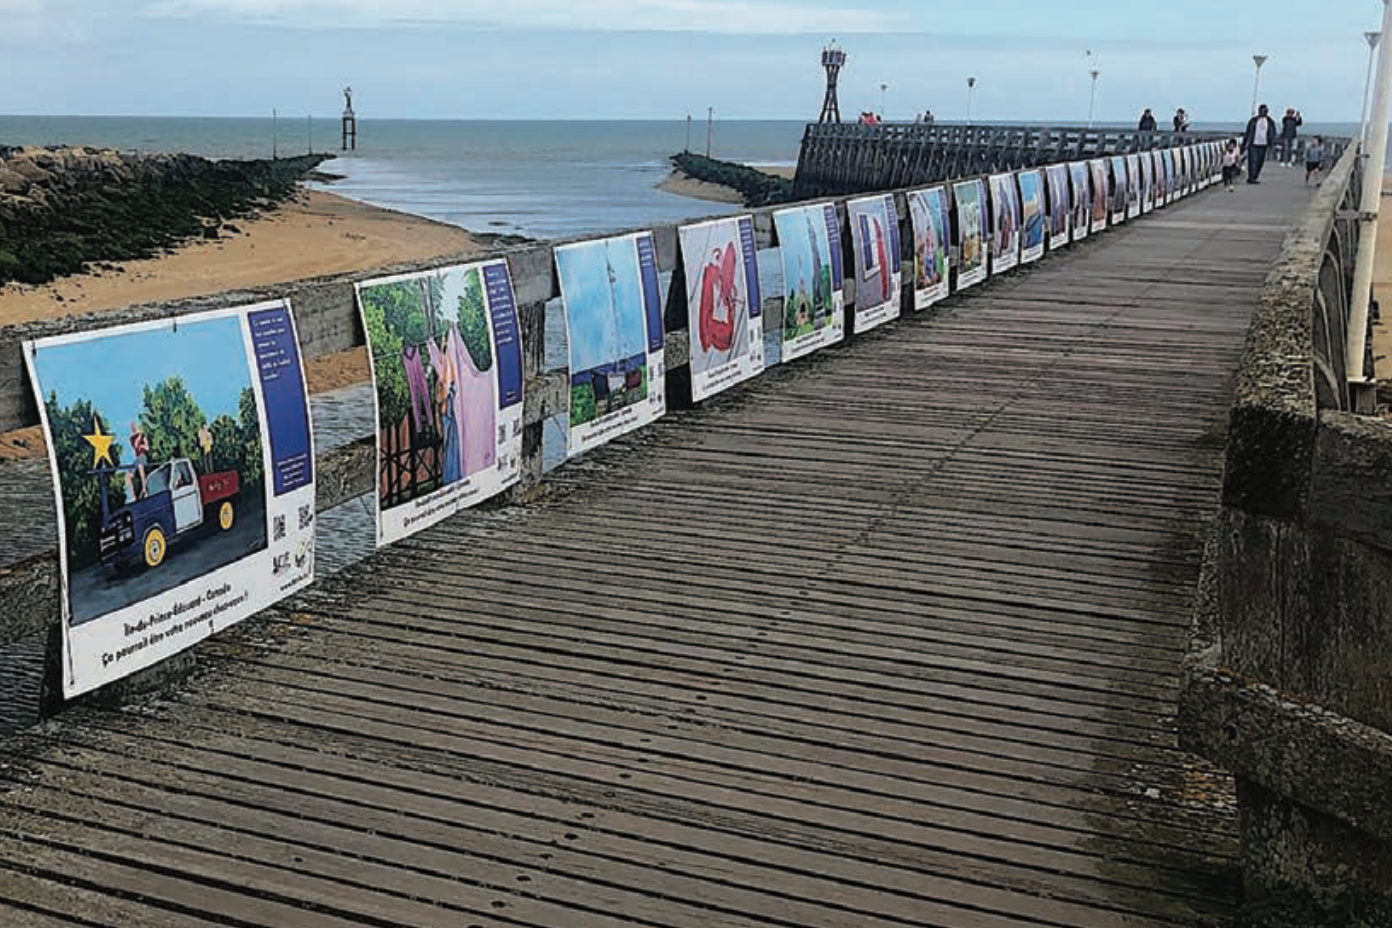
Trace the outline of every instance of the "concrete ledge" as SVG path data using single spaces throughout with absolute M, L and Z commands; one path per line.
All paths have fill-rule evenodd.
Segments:
M 1224 488 L 1224 505 L 1284 520 L 1299 518 L 1308 504 L 1309 478 L 1318 423 L 1314 371 L 1316 354 L 1313 334 L 1315 295 L 1326 244 L 1334 227 L 1337 211 L 1357 161 L 1356 148 L 1349 146 L 1303 216 L 1287 234 L 1278 263 L 1269 274 L 1244 346 L 1233 407 Z
M 1339 412 L 1321 413 L 1314 447 L 1310 505 L 1311 520 L 1314 525 L 1381 550 L 1392 551 L 1392 423 Z
M 1294 702 L 1266 685 L 1243 679 L 1224 669 L 1193 661 L 1187 669 L 1179 697 L 1180 746 L 1212 760 L 1245 779 L 1311 809 L 1333 817 L 1380 841 L 1392 843 L 1392 735 L 1314 705 Z

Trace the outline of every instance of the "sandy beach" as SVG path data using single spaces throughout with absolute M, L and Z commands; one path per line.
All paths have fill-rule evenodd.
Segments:
M 0 288 L 0 325 L 218 293 L 224 290 L 271 285 L 446 255 L 476 253 L 482 249 L 478 239 L 461 228 L 357 202 L 325 192 L 305 189 L 277 210 L 249 220 L 233 222 L 236 233 L 224 232 L 219 239 L 189 243 L 171 254 L 149 259 L 122 262 L 113 270 L 96 270 L 37 286 L 10 284 Z
M 372 206 L 324 192 L 306 189 L 275 211 L 232 225 L 238 230 L 214 240 L 192 242 L 165 256 L 118 263 L 113 270 L 96 270 L 38 286 L 10 284 L 0 288 L 0 326 L 212 294 L 232 289 L 265 286 L 437 257 L 480 253 L 487 245 L 463 228 Z M 365 348 L 309 360 L 306 373 L 310 392 L 321 392 L 370 379 Z M 39 429 L 35 427 L 0 435 L 0 460 L 42 455 L 46 449 Z

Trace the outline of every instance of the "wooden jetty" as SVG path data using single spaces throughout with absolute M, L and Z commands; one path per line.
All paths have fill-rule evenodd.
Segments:
M 1154 131 L 1002 125 L 892 123 L 888 124 L 816 123 L 807 125 L 800 149 L 794 189 L 797 198 L 835 196 L 933 183 L 979 174 L 1008 171 L 1068 161 L 1191 145 L 1229 137 L 1231 133 Z
M 1232 374 L 1267 269 L 1308 195 L 1297 174 L 1274 166 L 1263 186 L 1205 192 L 795 366 L 788 366 L 555 471 L 543 502 L 463 515 L 376 555 L 268 615 L 203 646 L 198 674 L 162 695 L 118 709 L 87 704 L 10 743 L 0 768 L 0 923 L 10 928 L 140 925 L 153 928 L 387 926 L 586 928 L 782 926 L 805 928 L 1174 928 L 1212 924 L 1230 914 L 1240 893 L 1231 782 L 1175 747 L 1174 709 L 1204 526 L 1216 503 Z

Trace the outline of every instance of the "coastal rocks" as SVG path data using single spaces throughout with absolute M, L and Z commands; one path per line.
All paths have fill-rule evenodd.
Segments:
M 774 205 L 792 201 L 792 179 L 781 178 L 738 163 L 709 158 L 689 152 L 683 152 L 672 156 L 671 161 L 678 170 L 694 179 L 730 188 L 742 195 L 744 206 L 755 207 Z
M 216 237 L 218 228 L 227 220 L 250 216 L 293 196 L 298 181 L 332 155 L 312 155 L 283 159 L 243 161 L 213 161 L 190 154 L 139 154 L 89 147 L 45 148 L 0 146 L 0 285 L 12 281 L 36 284 L 82 270 L 87 263 L 147 257 L 197 237 Z

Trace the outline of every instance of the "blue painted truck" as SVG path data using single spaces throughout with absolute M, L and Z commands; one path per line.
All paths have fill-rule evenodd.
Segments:
M 236 470 L 197 475 L 190 460 L 177 458 L 152 468 L 147 467 L 144 495 L 114 508 L 109 505 L 106 481 L 101 481 L 103 521 L 100 536 L 100 554 L 103 564 L 118 571 L 142 565 L 153 569 L 162 563 L 173 540 L 209 523 L 215 523 L 222 532 L 232 527 L 240 497 L 240 478 Z M 117 469 L 125 472 L 133 469 L 128 465 Z

